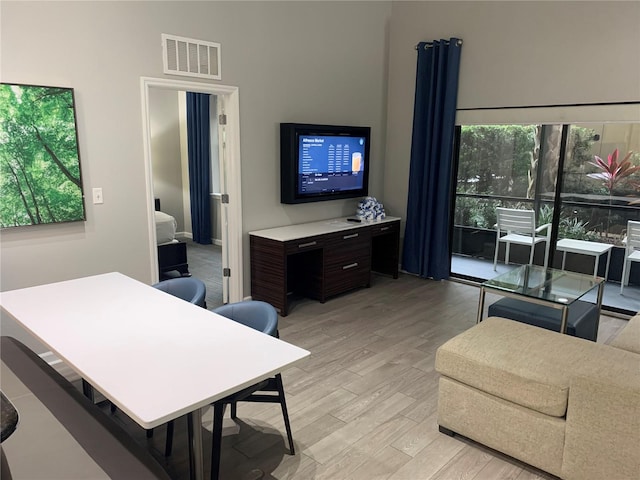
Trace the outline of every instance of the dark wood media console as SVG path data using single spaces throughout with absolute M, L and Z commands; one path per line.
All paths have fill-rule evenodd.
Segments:
M 356 288 L 370 286 L 371 270 L 398 278 L 400 217 L 388 217 L 380 221 L 356 223 L 343 218 L 250 232 L 251 282 L 251 292 L 253 300 L 263 300 L 273 305 L 285 317 L 288 313 L 288 296 L 294 293 L 323 302 L 328 298 Z
M 179 242 L 177 243 L 171 243 L 160 245 L 158 247 L 158 259 L 160 278 L 162 280 L 173 277 L 170 273 L 178 272 L 180 276 L 190 276 L 187 260 L 187 247 L 185 242 Z

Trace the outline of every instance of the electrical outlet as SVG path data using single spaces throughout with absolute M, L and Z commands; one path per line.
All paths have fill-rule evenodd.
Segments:
M 103 195 L 102 188 L 93 188 L 93 203 L 96 204 L 103 204 Z

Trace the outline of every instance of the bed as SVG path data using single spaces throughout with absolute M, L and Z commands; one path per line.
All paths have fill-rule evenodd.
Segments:
M 160 203 L 156 198 L 156 204 L 155 219 L 157 242 L 160 280 L 180 276 L 190 276 L 188 267 L 186 243 L 178 240 L 175 236 L 177 227 L 177 223 L 174 217 L 160 210 Z
M 178 242 L 175 237 L 177 227 L 177 223 L 174 217 L 161 211 L 155 211 L 155 220 L 157 239 L 157 244 L 160 246 L 165 244 Z

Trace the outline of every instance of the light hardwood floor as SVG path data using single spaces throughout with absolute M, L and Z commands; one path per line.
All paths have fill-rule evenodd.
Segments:
M 239 404 L 240 434 L 224 437 L 221 472 L 222 479 L 370 480 L 375 479 L 412 480 L 549 479 L 553 477 L 458 436 L 452 438 L 438 432 L 436 421 L 438 375 L 433 368 L 436 348 L 450 338 L 474 325 L 479 293 L 478 287 L 447 281 L 435 282 L 402 274 L 398 280 L 374 275 L 371 288 L 358 290 L 323 303 L 302 299 L 294 301 L 289 316 L 279 318 L 281 339 L 312 351 L 311 357 L 282 373 L 297 453 L 289 456 L 281 413 L 278 404 Z M 185 421 L 177 421 L 174 452 L 168 461 L 168 470 L 175 479 L 187 479 Z M 627 320 L 602 316 L 598 342 L 608 342 Z M 160 458 L 164 439 L 164 428 L 159 428 L 150 443 Z M 142 432 L 128 425 L 140 442 L 147 442 Z M 210 449 L 210 438 L 204 433 L 205 446 Z M 487 304 L 498 298 L 487 295 Z M 118 417 L 123 424 L 128 424 L 125 418 Z M 210 465 L 204 465 L 207 476 Z
M 213 309 L 223 304 L 222 269 L 221 246 L 217 245 L 203 245 L 195 243 L 189 238 L 180 239 L 187 244 L 187 255 L 190 273 L 204 282 L 206 286 L 206 302 L 209 309 Z

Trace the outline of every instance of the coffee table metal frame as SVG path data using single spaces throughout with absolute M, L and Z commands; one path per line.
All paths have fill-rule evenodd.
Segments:
M 516 269 L 500 275 L 481 284 L 480 289 L 480 295 L 476 323 L 481 322 L 484 310 L 485 296 L 487 292 L 561 310 L 561 318 L 560 333 L 566 333 L 569 309 L 572 303 L 582 297 L 597 286 L 597 304 L 598 315 L 600 315 L 605 281 L 600 277 L 593 277 L 589 275 L 542 267 L 534 265 L 522 265 Z M 556 298 L 558 292 L 553 292 L 553 282 L 561 279 L 566 280 L 574 279 L 578 282 L 587 282 L 587 286 L 571 294 Z M 530 286 L 528 283 L 532 276 L 538 278 L 544 276 L 546 280 L 542 283 L 538 283 Z M 500 284 L 506 280 L 511 280 L 515 277 L 521 278 L 522 282 L 517 285 L 513 284 L 509 287 L 507 282 Z M 547 290 L 546 295 L 543 290 Z

